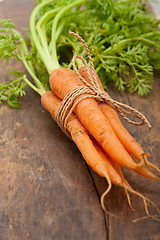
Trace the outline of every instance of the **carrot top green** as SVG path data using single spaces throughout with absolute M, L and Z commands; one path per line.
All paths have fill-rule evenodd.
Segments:
M 14 71 L 10 72 L 15 76 L 11 78 L 9 82 L 0 83 L 0 101 L 7 101 L 10 106 L 16 108 L 20 107 L 18 97 L 25 95 L 25 88 L 28 84 L 41 95 L 46 91 L 50 89 L 49 82 L 49 76 L 53 70 L 62 66 L 72 68 L 71 60 L 74 54 L 80 55 L 83 54 L 87 58 L 86 54 L 81 43 L 75 38 L 68 34 L 69 29 L 80 34 L 85 41 L 91 52 L 96 71 L 101 79 L 104 88 L 106 89 L 109 83 L 113 81 L 118 89 L 123 92 L 126 88 L 130 92 L 138 92 L 139 95 L 147 94 L 152 88 L 153 76 L 153 69 L 160 69 L 160 31 L 158 28 L 159 20 L 155 20 L 154 16 L 148 12 L 145 1 L 117 0 L 119 1 L 103 0 L 90 1 L 82 0 L 63 0 L 59 1 L 47 0 L 38 0 L 30 16 L 29 39 L 25 40 L 21 34 L 16 29 L 13 23 L 8 19 L 0 20 L 0 59 L 4 59 L 8 62 L 10 59 L 15 58 L 22 61 L 35 83 L 35 86 L 27 79 L 25 74 Z

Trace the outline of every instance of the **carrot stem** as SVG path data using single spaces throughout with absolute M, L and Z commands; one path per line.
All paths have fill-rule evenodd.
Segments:
M 38 36 L 35 28 L 36 22 L 36 17 L 40 9 L 46 5 L 52 2 L 54 0 L 49 0 L 44 2 L 43 2 L 35 7 L 32 13 L 31 12 L 30 23 L 30 29 L 33 40 L 40 55 L 45 65 L 48 72 L 51 73 L 53 68 L 54 63 L 52 58 L 50 54 L 43 48 Z
M 58 56 L 57 58 L 56 43 L 56 31 L 58 22 L 61 17 L 66 11 L 75 6 L 82 3 L 87 0 L 79 0 L 77 1 L 72 3 L 61 9 L 56 15 L 53 21 L 52 27 L 52 31 L 51 42 L 52 50 L 51 54 L 53 59 L 54 59 L 54 66 L 52 70 L 52 71 L 59 67 Z
M 36 84 L 37 88 L 30 82 L 25 80 L 30 87 L 41 95 L 46 91 L 45 89 L 35 74 L 29 66 L 29 64 L 28 64 L 24 55 L 24 52 L 23 47 L 24 43 L 22 43 L 22 50 L 21 48 L 22 58 L 23 64 L 24 64 L 27 70 L 31 76 L 34 80 L 35 84 Z
M 148 39 L 146 39 L 142 37 L 137 37 L 133 38 L 130 38 L 119 41 L 119 43 L 117 43 L 109 47 L 105 50 L 104 50 L 103 54 L 105 55 L 107 53 L 111 51 L 115 51 L 121 47 L 122 47 L 129 43 L 133 41 L 138 41 L 145 42 L 149 45 L 154 46 L 160 48 L 160 47 L 159 47 L 153 42 Z M 106 39 L 102 40 L 105 41 L 105 40 Z
M 35 92 L 36 92 L 41 96 L 46 92 L 42 90 L 37 88 L 38 87 L 34 87 L 36 86 L 32 84 L 26 77 L 25 75 L 23 79 Z
M 23 80 L 35 91 L 41 95 L 46 91 L 45 89 L 38 78 L 37 78 L 32 62 L 30 60 L 26 60 L 26 56 L 29 56 L 29 52 L 27 46 L 23 37 L 22 36 L 17 30 L 13 29 L 11 30 L 20 37 L 21 49 L 21 57 L 20 55 L 18 56 L 19 58 L 23 63 L 27 70 L 34 80 L 35 83 L 37 87 L 36 87 L 27 79 L 25 75 L 24 74 Z M 7 31 L 5 30 L 7 29 L 4 28 L 0 29 L 0 31 Z
M 39 37 L 39 38 L 44 49 L 48 56 L 49 55 L 50 55 L 49 47 L 47 42 L 46 33 L 46 32 L 41 29 L 44 29 L 45 28 L 45 24 L 47 21 L 49 19 L 55 15 L 55 13 L 56 13 L 62 8 L 60 7 L 58 8 L 57 8 L 49 12 L 40 18 L 41 19 L 37 22 L 36 27 Z
M 66 11 L 75 6 L 82 3 L 87 0 L 79 0 L 72 3 L 62 8 L 58 8 L 49 13 L 49 15 L 46 14 L 40 21 L 37 26 L 37 30 L 36 32 L 36 17 L 40 9 L 42 8 L 53 1 L 54 0 L 49 0 L 44 2 L 43 2 L 38 5 L 34 9 L 31 15 L 30 20 L 30 29 L 33 40 L 40 55 L 44 63 L 49 74 L 51 74 L 55 69 L 60 68 L 57 55 L 56 47 L 57 33 L 56 34 L 57 26 L 58 22 L 61 17 Z M 51 54 L 50 52 L 47 41 L 45 36 L 40 29 L 40 25 L 43 23 L 45 24 L 50 17 L 57 11 L 58 11 L 53 21 L 52 26 L 51 42 L 50 42 L 49 46 L 51 46 Z M 38 30 L 39 35 L 40 36 L 38 36 L 37 32 Z

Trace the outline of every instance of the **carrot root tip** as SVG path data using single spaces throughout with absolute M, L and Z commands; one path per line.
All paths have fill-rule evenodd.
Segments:
M 130 207 L 133 211 L 137 211 L 136 210 L 132 205 L 130 197 L 128 190 L 124 187 L 125 192 L 127 197 L 128 203 Z
M 143 158 L 142 162 L 143 160 L 145 164 L 148 169 L 149 170 L 154 174 L 156 175 L 158 180 L 159 180 L 160 176 L 159 177 L 160 171 L 160 170 L 156 165 L 149 162 L 147 158 L 147 157 L 151 157 L 152 156 L 148 153 L 143 153 L 141 156 L 142 160 Z M 157 173 L 154 171 L 153 170 L 153 169 L 157 171 Z
M 145 211 L 147 216 L 134 220 L 134 222 L 141 220 L 145 218 L 150 217 L 155 220 L 160 221 L 160 219 L 159 220 L 158 216 L 160 217 L 160 210 L 153 201 L 152 201 L 144 196 L 140 193 L 134 190 L 130 187 L 128 187 L 128 186 L 124 184 L 125 191 L 126 189 L 127 191 L 132 193 L 138 196 L 143 199 Z M 153 207 L 157 210 L 158 214 L 159 215 L 153 216 L 155 215 L 152 215 L 149 213 L 147 201 L 151 203 Z M 130 201 L 130 198 L 129 199 Z
M 112 185 L 110 178 L 108 174 L 108 171 L 105 175 L 105 177 L 108 183 L 108 187 L 102 195 L 101 198 L 101 205 L 104 211 L 106 212 L 107 211 L 104 204 L 104 199 L 107 194 L 108 194 L 111 189 Z
M 131 222 L 135 223 L 141 220 L 148 219 L 146 218 L 151 218 L 157 221 L 160 221 L 160 218 L 158 218 L 158 215 L 150 215 L 148 216 L 148 215 L 134 220 Z
M 101 199 L 101 206 L 105 213 L 109 215 L 109 216 L 118 217 L 116 215 L 112 213 L 107 210 L 104 203 L 104 199 L 111 189 L 112 185 L 111 181 L 107 172 L 105 175 L 105 177 L 108 183 L 108 187 L 102 195 L 100 201 Z

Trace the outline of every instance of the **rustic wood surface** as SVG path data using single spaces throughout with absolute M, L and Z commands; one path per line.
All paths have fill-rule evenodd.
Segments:
M 93 240 L 156 240 L 160 239 L 160 222 L 150 219 L 146 219 L 133 224 L 132 220 L 144 216 L 143 202 L 134 195 L 132 199 L 133 203 L 137 210 L 133 212 L 129 207 L 127 201 L 124 190 L 114 186 L 106 198 L 105 203 L 107 209 L 117 215 L 117 218 L 106 215 L 102 210 L 100 205 L 99 198 L 107 186 L 106 181 L 93 172 L 86 164 L 73 142 L 66 137 L 40 104 L 40 99 L 38 95 L 28 88 L 26 97 L 21 100 L 21 110 L 10 109 L 6 104 L 0 105 L 0 240 Z M 149 131 L 146 126 L 140 127 L 134 127 L 128 124 L 124 123 L 128 129 L 136 139 L 143 146 L 145 151 L 152 153 L 151 161 L 160 166 L 159 158 L 160 126 L 160 82 L 157 76 L 153 86 L 153 90 L 151 94 L 144 98 L 137 97 L 137 95 L 119 94 L 114 88 L 110 89 L 111 96 L 140 110 L 147 116 L 153 127 Z M 0 2 L 0 18 L 11 18 L 17 26 L 18 30 L 23 30 L 20 28 L 28 25 L 29 14 L 34 5 L 32 0 L 6 0 Z M 132 172 L 124 170 L 125 177 L 135 189 L 159 204 L 159 182 L 148 180 L 138 176 Z M 17 64 L 13 62 L 7 66 L 4 62 L 0 62 L 0 81 L 8 80 L 8 68 L 14 67 L 23 70 L 24 66 L 20 63 Z

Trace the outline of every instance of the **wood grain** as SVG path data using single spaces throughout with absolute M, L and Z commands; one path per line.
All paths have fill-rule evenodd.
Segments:
M 86 164 L 73 142 L 66 137 L 40 104 L 40 97 L 28 87 L 26 96 L 21 101 L 21 110 L 10 109 L 6 104 L 0 106 L 0 240 L 7 240 L 84 240 L 101 240 L 105 239 L 114 240 L 141 240 L 156 240 L 160 239 L 160 223 L 150 219 L 135 223 L 131 221 L 144 215 L 143 204 L 141 200 L 133 196 L 132 201 L 137 210 L 134 213 L 129 207 L 123 190 L 115 186 L 106 198 L 105 203 L 108 210 L 117 214 L 117 219 L 104 214 L 100 205 L 99 198 L 107 186 L 106 181 L 93 172 Z M 153 126 L 150 131 L 145 127 L 135 127 L 125 123 L 125 125 L 136 139 L 141 143 L 145 150 L 150 152 L 152 155 L 151 161 L 160 166 L 159 159 L 160 123 L 160 82 L 157 76 L 152 92 L 147 98 L 141 98 L 136 95 L 120 94 L 112 87 L 110 87 L 110 93 L 113 98 L 129 104 L 143 112 L 147 117 Z M 0 2 L 0 18 L 11 18 L 15 23 L 18 29 L 23 33 L 22 28 L 28 26 L 29 14 L 34 5 L 33 1 L 21 0 L 8 0 Z M 124 174 L 134 188 L 148 197 L 159 204 L 159 183 L 138 176 L 132 172 L 124 170 Z M 17 69 L 25 70 L 22 64 L 13 62 L 7 66 L 4 62 L 0 62 L 0 67 L 1 81 L 8 80 L 8 73 L 7 69 L 13 67 Z

